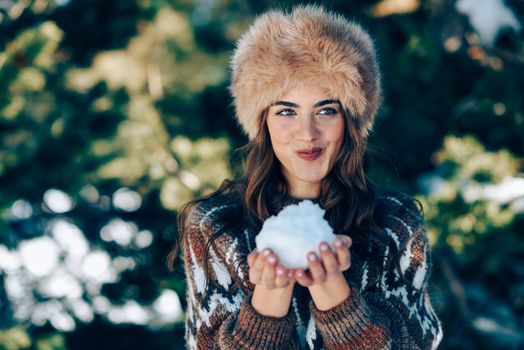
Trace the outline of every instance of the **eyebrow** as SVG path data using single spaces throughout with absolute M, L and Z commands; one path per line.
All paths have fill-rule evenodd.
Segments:
M 323 100 L 316 103 L 313 107 L 319 107 L 328 104 L 332 104 L 336 103 L 340 104 L 340 102 L 339 100 L 327 99 L 328 100 Z M 271 106 L 281 105 L 291 107 L 300 107 L 299 105 L 291 102 L 285 101 L 278 101 L 274 103 Z

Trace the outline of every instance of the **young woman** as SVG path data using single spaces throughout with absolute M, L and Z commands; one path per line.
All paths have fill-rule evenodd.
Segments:
M 440 324 L 431 306 L 426 289 L 431 266 L 428 242 L 421 212 L 410 198 L 402 194 L 377 188 L 367 177 L 367 138 L 381 101 L 379 72 L 372 40 L 360 26 L 319 6 L 297 6 L 290 13 L 274 10 L 260 15 L 238 42 L 231 62 L 232 74 L 231 88 L 238 122 L 249 137 L 243 178 L 232 181 L 226 180 L 216 192 L 187 204 L 179 213 L 179 231 L 187 282 L 186 343 L 191 349 L 435 349 L 443 336 Z M 272 250 L 255 251 L 255 238 L 264 221 L 287 205 L 296 203 L 308 198 L 326 209 L 325 217 L 338 235 L 336 241 L 320 243 L 318 253 L 306 252 L 310 268 L 289 270 L 279 264 L 279 258 Z M 176 250 L 171 253 L 168 263 L 172 265 L 177 255 Z

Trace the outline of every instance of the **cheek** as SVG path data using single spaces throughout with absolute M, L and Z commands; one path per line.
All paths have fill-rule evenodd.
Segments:
M 270 138 L 273 144 L 284 144 L 289 143 L 290 137 L 290 128 L 285 125 L 282 124 L 284 123 L 268 123 L 268 128 L 270 136 Z
M 332 146 L 332 152 L 333 162 L 335 158 L 336 159 L 339 154 L 342 147 L 344 137 L 344 133 L 343 124 L 342 126 L 335 128 L 331 129 L 330 131 L 326 136 L 329 140 L 329 141 Z
M 341 144 L 344 136 L 344 126 L 343 122 L 335 124 L 330 128 L 326 134 L 326 136 L 328 140 L 336 144 Z

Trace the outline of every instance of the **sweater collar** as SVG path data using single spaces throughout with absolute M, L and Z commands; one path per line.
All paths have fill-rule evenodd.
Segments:
M 270 203 L 273 210 L 273 214 L 277 214 L 285 207 L 289 205 L 292 205 L 297 204 L 305 200 L 309 200 L 316 204 L 319 204 L 320 200 L 317 196 L 317 198 L 300 198 L 294 197 L 288 194 L 280 194 L 282 195 L 277 195 L 272 198 L 271 197 Z

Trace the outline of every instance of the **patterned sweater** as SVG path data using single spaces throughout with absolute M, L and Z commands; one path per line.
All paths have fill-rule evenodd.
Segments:
M 399 266 L 405 278 L 400 278 L 398 267 L 386 268 L 373 287 L 368 283 L 370 274 L 377 270 L 363 252 L 357 252 L 351 247 L 352 259 L 350 269 L 343 273 L 351 289 L 350 296 L 342 303 L 327 311 L 317 310 L 307 289 L 295 283 L 290 310 L 286 316 L 279 318 L 260 315 L 251 305 L 251 298 L 254 287 L 249 281 L 246 255 L 255 248 L 255 233 L 243 216 L 239 198 L 230 193 L 206 199 L 193 209 L 186 221 L 187 238 L 182 246 L 187 285 L 186 345 L 190 349 L 436 349 L 442 338 L 442 332 L 439 320 L 433 310 L 426 289 L 430 271 L 430 252 L 423 220 L 416 206 L 406 197 L 397 193 L 385 195 L 380 200 L 388 202 L 388 211 L 383 220 L 383 228 L 399 248 L 405 247 L 401 253 Z M 219 230 L 221 234 L 211 245 L 209 253 L 209 274 L 205 276 L 203 256 L 208 238 Z M 288 204 L 297 203 L 297 199 L 291 198 L 280 204 L 279 210 Z

